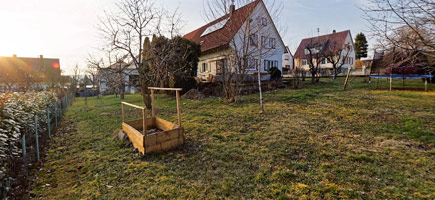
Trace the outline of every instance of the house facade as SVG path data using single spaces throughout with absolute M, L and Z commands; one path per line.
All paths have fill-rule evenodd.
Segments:
M 200 81 L 211 81 L 218 80 L 225 69 L 238 70 L 254 79 L 257 75 L 258 71 L 258 67 L 260 67 L 261 79 L 266 80 L 270 78 L 269 69 L 275 67 L 282 71 L 282 55 L 286 52 L 286 48 L 266 7 L 262 0 L 256 0 L 238 9 L 233 5 L 230 6 L 229 13 L 204 26 L 189 33 L 183 37 L 201 44 L 201 55 L 199 59 L 197 76 Z M 236 68 L 233 66 L 242 66 L 242 70 Z
M 337 33 L 334 29 L 333 33 L 316 37 L 303 39 L 300 44 L 294 56 L 294 62 L 295 66 L 306 72 L 310 71 L 309 63 L 310 55 L 310 51 L 307 49 L 310 48 L 311 52 L 316 54 L 316 59 L 313 59 L 314 65 L 320 62 L 319 66 L 320 66 L 321 75 L 329 75 L 332 73 L 333 65 L 327 58 L 333 52 L 335 62 L 341 66 L 341 72 L 346 74 L 349 68 L 354 68 L 355 64 L 356 54 L 354 44 L 351 33 L 349 30 L 338 32 Z
M 282 70 L 283 74 L 288 74 L 292 72 L 290 71 L 294 69 L 294 63 L 293 56 L 288 46 L 286 48 L 287 52 L 282 55 Z

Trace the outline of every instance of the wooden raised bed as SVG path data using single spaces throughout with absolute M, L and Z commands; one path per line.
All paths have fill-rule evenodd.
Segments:
M 134 147 L 138 149 L 142 154 L 155 153 L 166 151 L 175 148 L 184 144 L 184 130 L 181 124 L 181 114 L 179 96 L 179 92 L 182 88 L 160 88 L 150 87 L 152 102 L 152 114 L 151 118 L 147 118 L 146 113 L 146 109 L 143 107 L 124 102 L 122 102 L 122 129 L 128 136 Z M 154 90 L 170 90 L 176 92 L 178 125 L 157 117 L 155 116 L 154 97 Z M 131 121 L 125 121 L 125 117 L 124 106 L 128 106 L 142 110 L 143 119 Z M 146 132 L 151 129 L 156 129 L 158 130 L 151 133 Z

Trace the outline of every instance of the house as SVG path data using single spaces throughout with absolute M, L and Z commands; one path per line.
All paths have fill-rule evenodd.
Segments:
M 286 53 L 283 54 L 282 59 L 282 70 L 283 74 L 288 74 L 292 72 L 290 71 L 294 69 L 293 56 L 288 46 L 286 46 Z
M 1 90 L 15 91 L 20 88 L 35 89 L 45 89 L 51 86 L 53 86 L 62 81 L 59 59 L 55 58 L 45 58 L 41 54 L 39 58 L 21 57 L 17 57 L 15 54 L 11 57 L 0 57 L 0 87 L 4 89 Z
M 139 80 L 139 74 L 137 68 L 133 64 L 129 63 L 121 62 L 123 63 L 117 63 L 105 68 L 98 69 L 98 72 L 97 72 L 101 94 L 105 95 L 106 94 L 111 94 L 120 93 L 120 84 L 123 83 L 124 85 L 124 92 L 129 94 L 133 94 L 138 92 Z M 121 77 L 122 77 L 123 82 L 120 81 Z
M 229 13 L 183 36 L 201 45 L 201 55 L 199 59 L 197 76 L 202 81 L 207 81 L 218 80 L 223 73 L 224 69 L 239 71 L 255 79 L 258 72 L 258 59 L 260 56 L 260 72 L 262 80 L 270 79 L 270 75 L 267 71 L 272 67 L 276 67 L 282 71 L 282 55 L 285 53 L 286 49 L 281 37 L 263 1 L 261 0 L 256 0 L 236 10 L 234 3 L 230 6 Z M 261 45 L 257 45 L 261 39 Z
M 349 68 L 353 68 L 355 65 L 355 60 L 356 56 L 354 44 L 351 34 L 350 30 L 340 32 L 336 32 L 334 29 L 333 33 L 316 37 L 308 38 L 302 40 L 300 44 L 295 53 L 294 58 L 295 66 L 301 69 L 306 72 L 310 70 L 309 63 L 310 55 L 310 51 L 316 55 L 316 59 L 314 59 L 314 66 L 318 62 L 322 62 L 318 65 L 320 66 L 321 75 L 329 75 L 332 73 L 333 65 L 326 57 L 325 55 L 328 55 L 328 57 L 332 54 L 334 58 L 334 62 L 339 63 L 336 65 L 341 65 L 341 71 L 345 73 L 347 72 Z

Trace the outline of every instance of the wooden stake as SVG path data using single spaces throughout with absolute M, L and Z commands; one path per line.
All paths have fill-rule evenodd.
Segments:
M 152 111 L 152 118 L 155 118 L 155 113 L 154 98 L 154 89 L 151 89 L 151 97 Z
M 146 122 L 147 116 L 145 112 L 145 109 L 142 109 L 143 122 L 142 123 L 143 127 L 143 131 L 144 139 L 147 134 L 147 126 Z
M 122 105 L 122 122 L 125 122 L 125 115 L 124 104 L 120 104 Z
M 348 73 L 346 77 L 344 86 L 343 90 L 347 90 L 346 89 L 349 79 L 351 71 L 351 68 L 349 68 L 348 71 Z
M 176 94 L 177 110 L 178 120 L 178 124 L 181 128 L 181 115 L 180 100 L 179 92 L 177 89 Z

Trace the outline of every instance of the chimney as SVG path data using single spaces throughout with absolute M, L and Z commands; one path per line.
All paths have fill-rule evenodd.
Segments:
M 230 15 L 231 13 L 232 15 L 235 10 L 234 0 L 232 0 L 232 4 L 230 6 L 229 11 Z
M 337 33 L 336 32 L 335 28 L 333 31 L 333 34 Z

